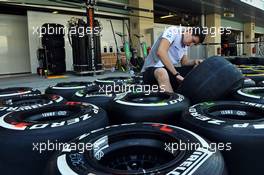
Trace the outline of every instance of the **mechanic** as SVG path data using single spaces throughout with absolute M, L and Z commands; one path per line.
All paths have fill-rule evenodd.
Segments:
M 161 87 L 167 92 L 175 92 L 179 85 L 185 78 L 179 73 L 175 67 L 175 65 L 181 64 L 181 66 L 194 66 L 198 65 L 203 61 L 200 59 L 190 60 L 187 56 L 187 49 L 189 46 L 196 45 L 204 41 L 205 37 L 204 31 L 202 27 L 191 27 L 185 28 L 174 26 L 166 29 L 164 32 L 153 45 L 149 54 L 144 63 L 142 70 L 144 83 L 151 85 L 158 84 L 161 89 Z

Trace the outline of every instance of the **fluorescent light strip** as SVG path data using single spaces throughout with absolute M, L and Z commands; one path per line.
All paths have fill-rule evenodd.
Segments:
M 176 15 L 168 15 L 166 16 L 159 17 L 162 19 L 174 17 Z

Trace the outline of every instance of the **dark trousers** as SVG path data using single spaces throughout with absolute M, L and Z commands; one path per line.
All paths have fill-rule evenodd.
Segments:
M 158 85 L 158 83 L 154 75 L 155 70 L 159 68 L 155 67 L 149 67 L 151 68 L 147 68 L 145 72 L 143 74 L 143 80 L 144 84 L 151 85 Z M 167 71 L 169 76 L 170 82 L 174 91 L 177 91 L 179 84 L 179 83 L 174 75 L 166 68 L 165 68 Z M 181 75 L 181 76 L 185 77 L 193 68 L 193 66 L 185 66 L 181 67 L 176 67 L 176 69 Z

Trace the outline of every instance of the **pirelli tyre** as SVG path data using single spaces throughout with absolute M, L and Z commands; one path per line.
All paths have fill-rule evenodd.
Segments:
M 233 64 L 235 64 L 235 58 L 233 57 L 225 57 L 225 59 Z
M 131 78 L 133 78 L 133 83 L 138 85 L 142 85 L 143 83 L 143 76 L 142 75 L 138 75 Z
M 42 95 L 34 94 L 31 94 L 27 95 L 23 95 L 14 97 L 11 99 L 0 99 L 0 116 L 1 116 L 7 113 L 17 111 L 23 111 L 35 109 L 45 106 L 52 105 L 58 105 L 64 103 L 65 101 L 61 96 L 55 95 Z
M 236 57 L 234 61 L 235 64 L 240 65 L 249 65 L 254 64 L 254 63 L 253 59 L 252 59 L 248 57 Z
M 252 68 L 252 65 L 236 65 L 237 68 L 242 69 L 248 69 Z
M 0 89 L 0 99 L 8 99 L 18 96 L 28 94 L 40 94 L 42 93 L 38 90 L 28 87 L 14 87 L 10 88 Z
M 249 69 L 243 69 L 241 70 L 243 74 L 244 77 L 249 78 L 253 80 L 257 83 L 262 82 L 260 81 L 264 81 L 264 72 L 263 70 L 259 70 L 256 68 L 251 68 Z
M 264 65 L 264 57 L 251 57 L 252 60 L 254 60 L 254 64 L 259 65 Z
M 181 126 L 191 130 L 217 144 L 220 146 L 227 165 L 228 173 L 232 175 L 260 175 L 264 170 L 263 163 L 262 163 L 264 152 L 263 146 L 264 144 L 264 106 L 257 103 L 232 101 L 218 101 L 220 102 L 201 103 L 191 107 L 184 114 L 181 119 Z
M 106 77 L 108 78 L 104 78 L 95 80 L 95 83 L 101 87 L 106 88 L 107 84 L 109 86 L 118 85 L 129 84 L 133 83 L 133 78 L 129 77 Z
M 244 88 L 249 87 L 255 87 L 256 86 L 256 82 L 253 80 L 249 78 L 245 78 L 244 81 L 243 86 Z
M 107 111 L 108 110 L 108 106 L 110 102 L 114 99 L 115 95 L 113 92 L 107 92 L 98 90 L 92 91 L 82 90 L 77 92 L 76 92 L 74 96 L 72 97 L 72 101 L 80 102 L 84 102 L 93 104 L 102 108 Z
M 249 88 L 244 88 L 237 90 L 237 91 L 234 95 L 234 99 L 241 101 L 244 101 L 257 103 L 264 104 L 264 87 L 247 87 Z
M 258 86 L 263 87 L 264 87 L 264 81 L 262 81 L 258 83 Z
M 216 57 L 211 57 L 202 62 L 202 63 L 191 71 L 185 78 L 178 90 L 178 93 L 182 94 L 190 99 L 193 104 L 200 102 L 207 101 L 218 100 L 224 98 L 238 89 L 242 87 L 243 82 L 244 78 L 239 70 L 233 65 L 222 57 L 214 56 Z
M 189 107 L 189 100 L 183 96 L 179 94 L 172 93 L 152 92 L 148 93 L 144 92 L 128 92 L 130 93 L 125 93 L 117 95 L 115 99 L 111 103 L 109 107 L 109 116 L 111 124 L 116 124 L 132 122 L 157 122 L 173 124 L 177 124 L 177 118 L 181 116 L 182 112 Z
M 85 103 L 67 102 L 63 105 L 53 106 L 48 106 L 28 111 L 12 112 L 0 117 L 0 153 L 1 157 L 0 162 L 0 166 L 1 174 L 10 175 L 31 175 L 42 174 L 44 167 L 55 150 L 59 150 L 63 148 L 63 144 L 89 131 L 104 127 L 108 125 L 108 120 L 105 111 L 93 105 Z
M 86 89 L 89 90 L 97 90 L 98 88 L 98 87 L 95 83 L 89 82 L 64 82 L 62 83 L 58 83 L 58 84 L 54 86 L 50 86 L 46 89 L 45 93 L 48 94 L 54 94 L 59 95 L 70 101 L 71 101 L 74 94 L 78 91 Z
M 49 164 L 45 173 L 51 175 L 68 175 L 72 174 L 79 175 L 107 175 L 111 174 L 120 175 L 174 175 L 179 174 L 212 175 L 219 175 L 226 174 L 224 160 L 218 150 L 213 151 L 209 143 L 201 137 L 190 131 L 178 127 L 154 123 L 147 123 L 135 124 L 130 124 L 114 125 L 85 134 L 76 139 L 73 143 L 89 144 L 91 149 L 87 149 L 83 152 L 80 150 L 65 150 L 57 154 Z M 177 143 L 182 143 L 189 144 L 191 143 L 199 145 L 193 149 L 185 149 L 181 151 L 175 148 Z

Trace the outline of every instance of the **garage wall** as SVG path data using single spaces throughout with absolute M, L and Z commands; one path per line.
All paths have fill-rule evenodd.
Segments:
M 229 20 L 222 18 L 221 21 L 221 26 L 224 27 L 230 27 L 235 30 L 245 31 L 244 30 L 244 24 L 240 22 Z
M 264 34 L 264 27 L 262 27 L 256 26 L 256 33 L 263 34 Z
M 27 15 L 28 19 L 28 33 L 29 43 L 30 59 L 31 65 L 30 63 L 31 72 L 36 74 L 36 70 L 38 66 L 38 64 L 36 52 L 39 47 L 41 47 L 41 40 L 38 35 L 34 32 L 34 28 L 36 28 L 40 27 L 45 23 L 58 23 L 67 26 L 67 22 L 72 16 L 73 15 L 56 14 L 40 12 L 28 11 Z M 101 44 L 102 46 L 101 49 L 103 53 L 103 47 L 106 46 L 109 48 L 109 46 L 113 46 L 114 52 L 115 50 L 115 44 L 109 21 L 106 21 L 109 19 L 102 18 L 98 18 L 98 19 L 101 23 L 103 27 L 103 30 L 101 34 L 102 35 L 101 40 Z M 66 67 L 68 71 L 72 70 L 72 49 L 69 43 L 68 38 L 69 37 L 65 36 L 65 40 L 66 62 Z M 113 25 L 117 33 L 118 32 L 122 32 L 124 31 L 123 24 L 123 20 L 111 20 L 113 21 Z M 122 45 L 121 43 L 121 39 L 117 37 L 118 45 Z M 75 17 L 82 18 L 81 16 L 73 16 Z
M 27 32 L 28 32 L 27 27 L 27 17 L 25 16 L 11 15 L 1 14 L 0 17 L 0 75 L 4 74 L 27 73 L 30 72 L 30 65 L 29 52 Z

